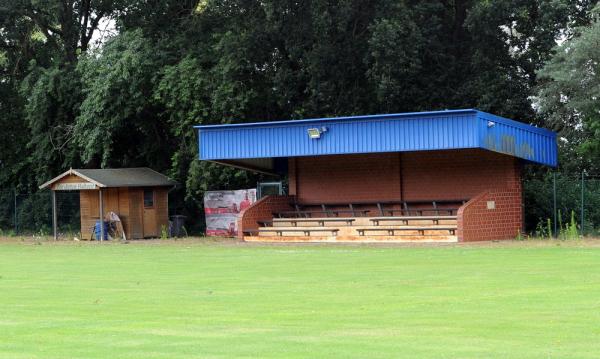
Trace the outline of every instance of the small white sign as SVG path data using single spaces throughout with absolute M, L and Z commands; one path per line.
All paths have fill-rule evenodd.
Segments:
M 488 210 L 492 210 L 496 208 L 495 201 L 487 201 L 487 208 Z
M 87 182 L 83 182 L 81 183 L 60 183 L 55 186 L 54 190 L 58 191 L 79 190 L 91 190 L 96 189 L 96 188 L 95 184 Z

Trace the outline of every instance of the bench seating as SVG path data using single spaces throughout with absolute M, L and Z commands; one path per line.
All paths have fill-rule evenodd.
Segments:
M 260 220 L 256 222 L 258 223 L 257 224 L 262 227 L 272 227 L 273 225 L 273 221 L 271 220 Z
M 364 236 L 366 231 L 382 232 L 387 232 L 387 235 L 394 236 L 396 231 L 408 231 L 406 230 L 418 231 L 419 235 L 424 235 L 424 231 L 431 231 L 435 230 L 440 231 L 448 231 L 450 235 L 455 235 L 456 227 L 447 226 L 429 227 L 415 227 L 411 226 L 411 227 L 406 226 L 404 227 L 382 227 L 360 228 L 356 229 L 360 236 Z
M 468 201 L 467 199 L 458 199 L 456 200 L 430 200 L 408 201 L 381 201 L 359 202 L 323 203 L 294 204 L 295 210 L 278 212 L 273 213 L 273 217 L 286 218 L 292 217 L 297 218 L 310 218 L 314 215 L 330 217 L 337 217 L 341 214 L 346 214 L 352 217 L 365 216 L 375 207 L 381 216 L 400 214 L 408 216 L 415 214 L 421 216 L 428 214 L 441 215 L 439 214 L 455 215 L 460 206 Z M 365 209 L 365 207 L 371 207 L 371 209 Z M 320 208 L 320 210 L 315 209 L 314 207 Z
M 312 215 L 324 215 L 328 217 L 339 217 L 339 214 L 351 214 L 354 216 L 357 212 L 365 216 L 372 211 L 368 210 L 343 210 L 331 209 L 329 210 L 310 210 L 306 211 L 302 210 L 296 211 L 288 211 L 274 212 L 273 215 L 274 217 L 283 218 L 313 218 Z
M 355 218 L 276 218 L 270 223 L 288 223 L 288 222 L 292 224 L 296 228 L 298 223 L 308 223 L 317 222 L 319 226 L 324 227 L 326 222 L 345 222 L 350 227 L 355 220 Z
M 337 236 L 339 229 L 335 228 L 304 228 L 300 227 L 296 228 L 283 228 L 271 227 L 269 228 L 262 228 L 257 231 L 260 233 L 264 232 L 271 233 L 276 233 L 277 236 L 283 236 L 283 233 L 296 232 L 303 232 L 305 236 L 310 236 L 312 232 L 330 232 L 333 236 Z
M 418 216 L 422 216 L 424 212 L 431 212 L 437 215 L 441 213 L 445 213 L 448 215 L 452 215 L 458 212 L 458 208 L 449 208 L 427 207 L 420 207 L 422 208 L 408 209 L 410 208 L 402 209 L 384 209 L 382 213 L 389 213 L 392 217 L 396 213 L 405 214 L 409 217 L 412 213 L 416 213 Z
M 376 226 L 379 226 L 379 222 L 388 221 L 399 221 L 408 226 L 408 222 L 412 220 L 425 220 L 432 221 L 432 224 L 438 225 L 440 220 L 456 220 L 458 216 L 386 216 L 382 217 L 374 217 L 369 220 Z
M 419 238 L 435 240 L 456 240 L 457 224 L 457 210 L 466 200 L 458 200 L 428 201 L 385 201 L 333 203 L 292 204 L 290 210 L 272 213 L 273 217 L 257 221 L 258 229 L 243 230 L 245 235 L 261 237 L 267 237 L 263 240 L 289 240 L 308 241 L 331 240 L 330 236 L 341 241 L 359 240 L 363 237 L 371 235 L 375 237 L 381 236 L 380 240 L 397 240 L 402 241 L 408 238 Z M 256 237 L 249 240 L 261 240 Z

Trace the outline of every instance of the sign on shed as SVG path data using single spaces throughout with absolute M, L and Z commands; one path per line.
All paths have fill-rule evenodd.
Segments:
M 96 188 L 95 184 L 87 182 L 81 182 L 77 183 L 59 183 L 55 185 L 53 189 L 57 191 L 62 191 L 83 190 L 92 190 L 96 189 Z

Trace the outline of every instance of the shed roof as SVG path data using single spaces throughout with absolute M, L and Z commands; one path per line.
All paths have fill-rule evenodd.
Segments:
M 45 188 L 51 186 L 52 184 L 69 175 L 75 175 L 102 188 L 119 187 L 156 187 L 173 186 L 177 184 L 166 176 L 149 168 L 144 167 L 140 168 L 97 169 L 71 169 L 40 186 L 40 188 Z
M 439 111 L 313 119 L 289 121 L 264 122 L 203 126 L 195 126 L 199 134 L 199 158 L 242 167 L 266 170 L 273 170 L 275 159 L 285 157 L 364 153 L 393 152 L 479 148 L 513 156 L 532 162 L 553 166 L 557 166 L 557 155 L 556 132 L 522 123 L 473 109 Z M 322 134 L 319 139 L 310 138 L 307 133 L 308 129 L 319 130 Z

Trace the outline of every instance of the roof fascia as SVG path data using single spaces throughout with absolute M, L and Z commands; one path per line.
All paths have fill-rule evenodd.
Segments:
M 101 183 L 86 176 L 85 176 L 73 169 L 69 169 L 69 170 L 39 186 L 39 189 L 44 189 L 49 187 L 56 182 L 69 175 L 74 175 L 94 184 L 99 187 L 103 188 L 108 186 Z
M 279 176 L 279 174 L 263 169 L 261 169 L 257 167 L 240 164 L 233 161 L 229 162 L 228 161 L 210 160 L 203 160 L 201 161 L 216 163 L 218 164 L 236 168 L 264 174 L 272 176 Z
M 457 110 L 432 111 L 424 112 L 415 112 L 392 114 L 369 115 L 355 116 L 332 117 L 294 120 L 271 121 L 259 122 L 212 125 L 196 125 L 192 128 L 205 130 L 209 129 L 238 128 L 241 127 L 270 126 L 274 125 L 276 126 L 292 124 L 302 124 L 318 122 L 326 122 L 352 120 L 401 118 L 404 117 L 427 116 L 441 116 L 445 114 L 453 114 L 468 113 L 475 114 L 480 112 L 474 109 L 461 109 Z

